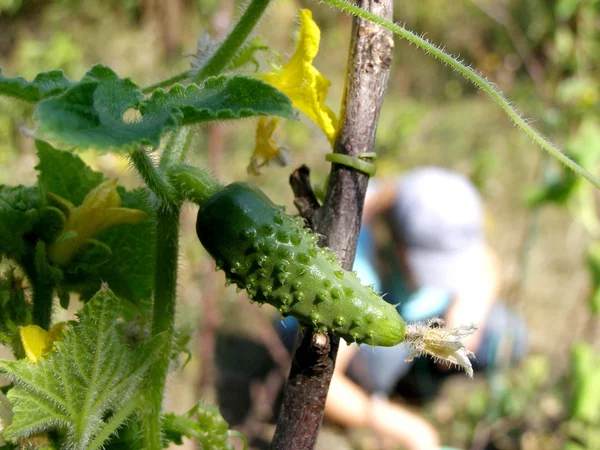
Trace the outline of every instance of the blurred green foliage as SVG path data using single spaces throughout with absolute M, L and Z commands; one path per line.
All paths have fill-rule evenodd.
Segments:
M 486 449 L 538 449 L 551 450 L 566 449 L 596 449 L 600 438 L 600 357 L 590 345 L 580 342 L 572 346 L 570 370 L 557 378 L 554 363 L 548 356 L 530 356 L 518 367 L 491 376 L 490 381 L 475 388 L 468 387 L 468 393 L 459 388 L 449 392 L 450 412 L 447 404 L 434 404 L 429 414 L 442 430 L 444 442 L 462 448 L 469 448 L 486 443 Z
M 396 1 L 395 19 L 461 56 L 493 81 L 531 117 L 540 117 L 538 127 L 566 150 L 568 154 L 590 171 L 598 172 L 600 155 L 600 0 L 507 0 L 502 2 L 425 0 L 405 2 Z M 389 92 L 382 111 L 378 133 L 379 174 L 387 177 L 417 165 L 434 164 L 452 167 L 470 175 L 492 205 L 492 211 L 511 211 L 503 221 L 512 225 L 515 215 L 524 213 L 524 204 L 537 211 L 544 205 L 560 205 L 585 227 L 590 248 L 588 262 L 592 280 L 590 305 L 596 313 L 600 308 L 600 251 L 592 243 L 600 238 L 596 208 L 598 194 L 566 169 L 542 158 L 487 101 L 437 62 L 397 41 Z M 219 15 L 234 17 L 241 1 L 205 0 L 171 0 L 167 3 L 180 6 L 177 30 L 161 25 L 164 14 L 155 1 L 127 0 L 0 0 L 0 63 L 7 76 L 24 76 L 31 80 L 38 72 L 60 67 L 69 77 L 77 79 L 98 60 L 114 66 L 121 77 L 131 76 L 146 83 L 189 66 L 191 59 L 182 56 L 193 53 L 202 29 L 219 34 Z M 436 421 L 449 438 L 444 442 L 466 446 L 476 441 L 492 448 L 585 449 L 600 441 L 599 359 L 591 345 L 575 345 L 564 367 L 547 357 L 533 357 L 517 368 L 498 375 L 452 400 L 451 412 Z M 336 110 L 342 91 L 349 19 L 311 0 L 278 0 L 261 31 L 261 38 L 285 55 L 291 48 L 289 27 L 273 26 L 292 17 L 296 8 L 310 7 L 323 32 L 322 48 L 317 60 L 320 70 L 333 81 L 331 106 Z M 226 127 L 221 139 L 223 155 L 208 149 L 214 137 L 203 131 L 196 137 L 197 157 L 227 181 L 244 178 L 253 139 L 253 124 Z M 0 182 L 16 182 L 22 176 L 9 169 L 22 159 L 31 166 L 32 144 L 22 138 L 21 129 L 32 125 L 21 119 L 29 106 L 0 99 Z M 327 167 L 322 158 L 329 146 L 318 130 L 287 120 L 280 136 L 295 156 L 294 165 L 307 162 L 313 170 L 313 183 L 323 182 Z M 289 169 L 268 170 L 258 183 L 273 189 L 276 202 L 291 204 L 288 188 L 283 189 Z M 576 303 L 586 300 L 566 292 L 558 295 Z M 549 307 L 541 301 L 531 309 Z M 500 198 L 498 184 L 506 187 Z

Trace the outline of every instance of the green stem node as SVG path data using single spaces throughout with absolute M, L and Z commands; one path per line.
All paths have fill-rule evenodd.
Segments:
M 193 135 L 193 126 L 183 126 L 173 133 L 169 140 L 169 141 L 164 150 L 159 165 L 159 169 L 165 170 L 174 165 L 183 164 L 192 141 Z
M 153 161 L 144 149 L 140 148 L 130 152 L 130 157 L 135 168 L 147 186 L 156 196 L 159 200 L 161 207 L 168 207 L 178 201 L 177 194 L 174 188 L 168 182 L 163 172 L 155 166 Z
M 206 172 L 198 168 L 186 165 L 180 165 L 170 168 L 167 173 L 167 177 L 169 181 L 176 189 L 180 197 L 202 206 L 206 201 L 224 188 L 220 183 Z

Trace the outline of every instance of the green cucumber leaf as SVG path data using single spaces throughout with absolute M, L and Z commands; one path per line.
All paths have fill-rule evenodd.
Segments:
M 193 84 L 186 87 L 177 84 L 167 92 L 160 89 L 154 91 L 150 98 L 145 98 L 138 87 L 128 78 L 122 79 L 108 67 L 98 65 L 91 69 L 79 83 L 57 96 L 44 100 L 37 104 L 34 116 L 38 123 L 37 136 L 41 139 L 57 143 L 64 147 L 93 148 L 105 150 L 120 150 L 125 152 L 140 145 L 159 146 L 161 137 L 183 125 L 219 120 L 236 119 L 264 115 L 277 115 L 285 117 L 294 117 L 293 109 L 290 101 L 283 93 L 258 79 L 238 76 L 229 77 L 225 76 L 210 78 L 201 87 Z
M 42 200 L 38 187 L 14 186 L 10 186 L 0 185 L 0 250 L 1 254 L 11 259 L 18 260 L 25 255 L 28 249 L 28 241 L 26 237 L 35 227 L 39 217 L 39 211 L 42 206 Z
M 105 281 L 118 296 L 137 303 L 151 298 L 155 256 L 154 238 L 155 226 L 154 211 L 148 200 L 147 189 L 138 189 L 131 191 L 118 187 L 122 207 L 144 210 L 148 215 L 148 220 L 139 224 L 131 225 L 119 225 L 109 228 L 93 238 L 101 242 L 104 246 L 90 244 L 73 259 L 69 264 L 62 268 L 64 277 L 59 287 L 64 291 L 79 292 L 83 300 L 88 300 L 100 287 Z M 68 200 L 76 206 L 80 205 L 87 193 L 104 180 L 103 174 L 92 170 L 76 155 L 69 152 L 55 149 L 45 142 L 40 141 L 36 143 L 38 150 L 39 164 L 35 167 L 39 171 L 38 184 L 44 192 L 58 195 Z
M 127 418 L 139 405 L 145 374 L 163 351 L 162 336 L 158 336 L 148 343 L 132 348 L 127 344 L 125 327 L 121 318 L 123 303 L 105 285 L 78 314 L 78 320 L 70 323 L 70 327 L 64 332 L 62 341 L 57 341 L 53 349 L 34 364 L 25 359 L 16 361 L 0 361 L 0 371 L 13 380 L 14 386 L 7 394 L 13 406 L 13 421 L 3 432 L 4 439 L 12 443 L 42 432 L 54 431 L 66 447 L 76 450 L 100 448 L 102 444 Z
M 60 93 L 71 87 L 74 83 L 67 79 L 61 70 L 54 70 L 47 72 L 40 73 L 30 83 L 22 77 L 9 78 L 4 76 L 0 67 L 0 96 L 7 96 L 33 103 Z
M 101 148 L 105 146 L 111 147 L 126 139 L 138 123 L 127 123 L 123 116 L 127 110 L 137 108 L 144 95 L 130 79 L 121 79 L 110 69 L 102 65 L 96 65 L 84 76 L 80 82 L 59 96 L 42 101 L 36 105 L 34 116 L 38 123 L 37 135 L 44 139 L 55 141 L 65 146 L 96 147 Z
M 0 312 L 0 344 L 5 345 L 11 345 L 14 355 L 20 357 L 24 356 L 23 350 L 20 338 L 19 327 L 31 324 L 32 319 L 29 302 L 26 300 L 23 278 L 19 276 L 15 273 L 15 269 L 10 268 L 0 278 Z
M 47 143 L 42 141 L 36 141 L 36 145 L 39 162 L 35 168 L 38 172 L 38 186 L 46 193 L 52 193 L 69 200 L 75 205 L 80 205 L 89 191 L 99 184 L 104 180 L 104 175 L 89 168 L 78 156 L 66 151 L 57 150 Z
M 63 287 L 69 290 L 79 292 L 83 300 L 88 300 L 104 281 L 108 283 L 113 291 L 120 296 L 137 304 L 151 298 L 153 282 L 155 259 L 155 214 L 148 201 L 148 194 L 146 189 L 137 189 L 133 191 L 127 191 L 119 186 L 122 207 L 144 210 L 148 215 L 148 220 L 139 224 L 131 225 L 120 225 L 112 227 L 95 237 L 110 248 L 111 253 L 107 254 L 101 247 L 91 245 L 63 269 L 64 274 Z
M 142 105 L 141 111 L 144 117 L 148 114 L 152 117 L 163 117 L 168 109 L 178 117 L 180 124 L 184 125 L 218 120 L 239 119 L 255 116 L 276 115 L 289 118 L 295 117 L 290 100 L 282 93 L 273 87 L 262 81 L 254 78 L 239 76 L 220 76 L 207 79 L 202 88 L 194 84 L 184 87 L 180 85 L 176 85 L 168 92 L 160 90 L 154 91 L 152 97 Z

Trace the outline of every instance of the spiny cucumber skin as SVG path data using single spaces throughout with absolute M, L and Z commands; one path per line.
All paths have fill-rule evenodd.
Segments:
M 330 331 L 349 342 L 364 343 L 375 346 L 393 346 L 403 341 L 405 336 L 405 323 L 392 305 L 386 302 L 369 287 L 362 285 L 355 273 L 344 271 L 333 253 L 317 246 L 317 237 L 303 227 L 302 220 L 285 214 L 283 207 L 275 206 L 263 192 L 250 184 L 238 182 L 230 185 L 207 201 L 199 210 L 196 228 L 201 243 L 216 261 L 217 267 L 225 271 L 228 281 L 247 291 L 251 299 L 261 303 L 268 303 L 276 307 L 283 316 L 294 316 L 302 324 L 323 331 Z

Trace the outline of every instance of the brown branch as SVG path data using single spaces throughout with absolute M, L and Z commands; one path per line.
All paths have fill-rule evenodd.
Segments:
M 289 182 L 294 193 L 294 203 L 300 213 L 301 216 L 307 220 L 309 228 L 314 229 L 313 222 L 313 217 L 320 206 L 315 194 L 314 193 L 310 181 L 310 171 L 308 167 L 304 165 L 297 169 L 290 175 Z
M 334 151 L 355 157 L 360 153 L 373 151 L 375 135 L 379 113 L 387 85 L 393 48 L 393 39 L 391 33 L 370 22 L 355 18 L 353 23 L 348 66 L 348 74 L 339 132 Z M 284 396 L 283 404 L 271 448 L 277 450 L 305 450 L 314 448 L 322 420 L 325 402 L 335 363 L 339 341 L 333 334 L 326 335 L 307 330 L 295 355 Z M 315 212 L 313 207 L 302 210 L 313 223 L 315 231 L 323 236 L 321 245 L 326 246 L 336 253 L 344 268 L 348 270 L 352 268 L 361 222 L 362 211 L 368 180 L 368 176 L 343 165 L 333 164 L 324 205 Z M 358 4 L 363 8 L 388 19 L 392 18 L 393 0 L 358 0 Z M 307 173 L 297 175 L 304 177 L 304 184 L 309 186 Z M 305 205 L 309 196 L 299 200 L 301 205 Z

